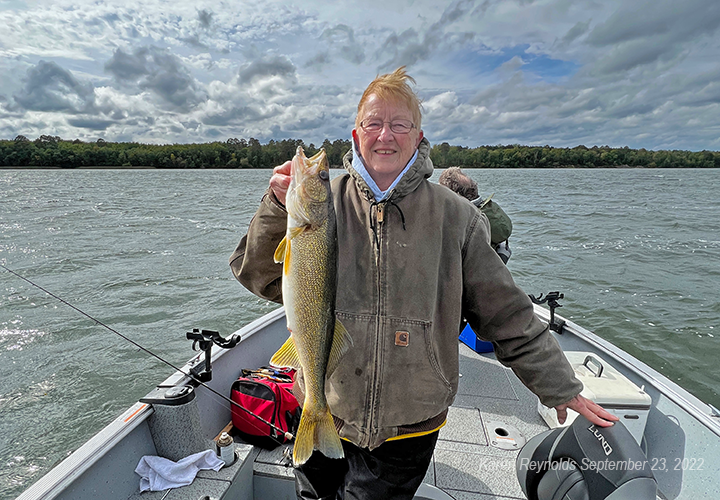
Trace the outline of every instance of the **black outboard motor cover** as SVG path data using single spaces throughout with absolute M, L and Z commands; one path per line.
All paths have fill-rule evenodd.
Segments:
M 613 426 L 605 428 L 595 426 L 580 414 L 570 426 L 547 431 L 532 438 L 523 448 L 517 457 L 516 468 L 521 487 L 529 500 L 656 500 L 657 484 L 647 459 L 632 435 L 622 423 L 616 422 Z

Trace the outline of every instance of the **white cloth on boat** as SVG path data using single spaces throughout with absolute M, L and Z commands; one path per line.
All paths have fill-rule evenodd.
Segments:
M 146 455 L 141 458 L 135 471 L 140 477 L 140 491 L 160 491 L 185 486 L 191 484 L 199 471 L 211 469 L 217 471 L 225 464 L 212 449 L 190 455 L 176 462 L 162 457 Z

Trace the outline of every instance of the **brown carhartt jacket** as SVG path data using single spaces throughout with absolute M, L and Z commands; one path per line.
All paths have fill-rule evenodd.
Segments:
M 351 167 L 352 155 L 350 151 L 343 160 L 348 173 L 332 180 L 339 249 L 336 315 L 351 335 L 354 345 L 328 380 L 326 391 L 331 411 L 339 421 L 339 434 L 362 447 L 375 448 L 389 438 L 444 417 L 455 396 L 459 377 L 458 334 L 463 316 L 482 338 L 493 342 L 497 358 L 514 372 L 549 407 L 567 402 L 583 389 L 554 338 L 534 313 L 529 297 L 515 284 L 508 270 L 490 245 L 489 221 L 476 207 L 447 188 L 427 181 L 433 172 L 428 140 L 422 140 L 417 159 L 386 200 L 377 203 L 362 177 Z M 281 265 L 273 262 L 273 253 L 286 231 L 286 212 L 269 190 L 229 262 L 236 278 L 253 293 L 270 301 L 281 302 Z

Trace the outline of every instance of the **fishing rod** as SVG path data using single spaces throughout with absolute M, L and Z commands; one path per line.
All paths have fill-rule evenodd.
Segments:
M 177 371 L 190 378 L 201 386 L 255 418 L 271 428 L 279 435 L 283 435 L 286 440 L 291 440 L 295 437 L 289 431 L 285 431 L 244 407 L 230 398 L 212 388 L 197 376 L 191 372 L 187 373 L 173 364 L 126 336 L 53 293 L 48 290 L 0 263 L 0 267 L 10 273 L 44 292 L 82 315 L 134 345 L 134 346 Z M 284 444 L 273 435 L 269 436 L 280 444 Z

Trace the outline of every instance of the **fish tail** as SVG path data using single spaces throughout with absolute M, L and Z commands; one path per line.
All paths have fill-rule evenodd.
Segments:
M 316 412 L 303 411 L 296 435 L 293 453 L 293 461 L 296 466 L 304 463 L 308 460 L 315 449 L 319 451 L 329 458 L 339 459 L 344 457 L 343 447 L 336 430 L 332 416 L 328 407 Z

